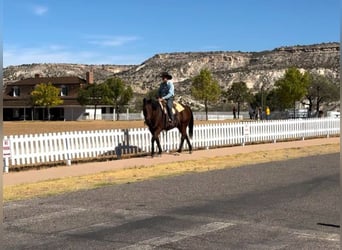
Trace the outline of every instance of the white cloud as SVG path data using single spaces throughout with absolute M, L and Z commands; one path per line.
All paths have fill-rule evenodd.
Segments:
M 92 37 L 88 37 L 89 43 L 92 44 L 103 46 L 107 46 L 114 47 L 125 45 L 126 43 L 138 40 L 139 38 L 135 36 L 90 36 Z
M 33 13 L 36 15 L 41 16 L 47 13 L 48 11 L 48 7 L 40 5 L 36 5 L 34 6 L 33 7 Z
M 3 57 L 3 61 L 4 67 L 11 65 L 29 64 L 34 63 L 57 62 L 69 61 L 71 58 L 71 54 L 66 51 L 60 50 L 54 50 L 47 48 L 14 48 L 6 49 L 4 46 Z
M 16 65 L 38 63 L 69 63 L 92 64 L 115 64 L 119 65 L 138 64 L 147 59 L 140 55 L 112 55 L 108 53 L 104 54 L 97 52 L 82 50 L 84 51 L 76 51 L 71 48 L 67 48 L 62 46 L 56 45 L 52 45 L 44 47 L 36 48 L 31 48 L 7 47 L 5 44 L 3 54 L 3 66 L 6 67 L 12 65 Z

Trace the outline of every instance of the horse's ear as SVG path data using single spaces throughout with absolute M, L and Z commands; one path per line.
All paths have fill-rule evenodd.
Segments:
M 145 104 L 147 100 L 146 99 L 145 97 L 143 100 L 143 104 Z

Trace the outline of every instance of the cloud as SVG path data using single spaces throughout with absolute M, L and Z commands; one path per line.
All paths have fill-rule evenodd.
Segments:
M 60 50 L 55 50 L 50 47 L 42 48 L 17 48 L 13 47 L 11 48 L 7 48 L 6 49 L 4 45 L 3 57 L 3 61 L 4 67 L 11 65 L 29 64 L 34 63 L 57 62 L 61 62 L 68 61 L 72 58 L 70 53 L 66 51 Z
M 7 67 L 11 65 L 16 65 L 38 63 L 68 63 L 91 64 L 110 64 L 123 65 L 138 64 L 145 60 L 144 56 L 140 55 L 124 54 L 119 55 L 119 54 L 112 55 L 104 52 L 102 53 L 89 50 L 76 51 L 73 49 L 54 44 L 48 46 L 36 48 L 32 47 L 9 47 L 4 44 L 3 59 L 3 66 Z
M 40 16 L 45 15 L 48 11 L 48 7 L 40 5 L 36 5 L 32 7 L 33 11 L 34 14 Z
M 87 38 L 89 43 L 92 44 L 96 45 L 114 47 L 121 46 L 133 41 L 139 40 L 139 38 L 135 36 L 91 36 Z

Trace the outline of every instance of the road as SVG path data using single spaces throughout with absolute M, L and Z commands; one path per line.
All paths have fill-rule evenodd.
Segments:
M 147 181 L 99 188 L 94 190 L 83 191 L 51 197 L 6 203 L 4 207 L 4 245 L 2 249 L 217 249 L 339 249 L 339 154 L 323 155 L 237 168 L 156 179 Z

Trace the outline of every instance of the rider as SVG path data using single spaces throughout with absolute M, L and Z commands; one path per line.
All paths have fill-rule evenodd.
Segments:
M 173 101 L 174 97 L 174 85 L 172 80 L 172 76 L 168 73 L 167 72 L 163 72 L 160 76 L 162 78 L 162 82 L 160 85 L 158 92 L 158 97 L 159 101 L 165 100 L 167 104 L 167 111 L 169 116 L 170 122 L 170 123 L 172 126 L 175 122 L 174 116 L 172 112 Z

